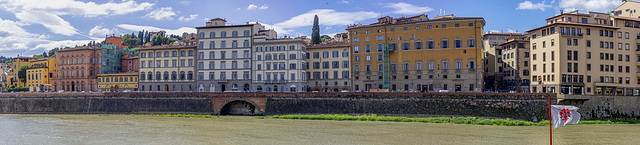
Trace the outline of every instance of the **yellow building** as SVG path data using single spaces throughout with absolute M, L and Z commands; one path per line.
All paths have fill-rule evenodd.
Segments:
M 24 83 L 20 81 L 19 80 L 17 74 L 18 76 L 18 71 L 20 68 L 20 67 L 24 65 L 31 66 L 31 61 L 37 58 L 29 57 L 23 57 L 17 56 L 19 57 L 13 58 L 13 67 L 12 71 L 11 71 L 13 75 L 10 78 L 8 75 L 7 80 L 7 85 L 11 85 L 26 86 L 26 82 Z
M 138 91 L 138 75 L 137 71 L 132 73 L 125 73 L 103 74 L 98 74 L 98 87 L 101 91 L 105 92 L 112 92 L 133 91 Z
M 30 61 L 31 65 L 26 74 L 27 76 L 26 86 L 30 88 L 30 91 L 47 91 L 51 90 L 51 79 L 55 77 L 55 70 L 56 72 L 55 65 L 55 57 L 49 57 L 47 58 L 35 59 Z
M 389 87 L 390 91 L 425 92 L 436 92 L 440 90 L 454 92 L 481 92 L 483 85 L 483 53 L 482 40 L 483 29 L 485 22 L 482 17 L 457 17 L 452 15 L 440 16 L 430 19 L 425 15 L 412 16 L 394 19 L 388 16 L 379 18 L 377 23 L 366 25 L 354 25 L 347 28 L 351 42 L 352 53 L 351 57 L 353 90 L 359 90 L 384 89 L 383 82 L 383 67 L 384 61 L 383 48 L 386 44 L 394 50 L 389 53 Z
M 307 57 L 307 78 L 308 76 L 307 85 L 308 91 L 327 92 L 332 92 L 351 91 L 350 70 L 350 43 L 347 41 L 338 42 L 338 40 L 323 44 L 308 45 L 306 57 Z

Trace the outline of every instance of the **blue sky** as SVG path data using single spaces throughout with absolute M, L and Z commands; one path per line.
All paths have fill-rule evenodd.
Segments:
M 347 25 L 356 23 L 365 24 L 374 23 L 378 17 L 387 16 L 398 17 L 425 14 L 432 18 L 440 14 L 440 10 L 447 14 L 453 14 L 459 16 L 484 17 L 486 22 L 485 31 L 504 32 L 522 32 L 545 24 L 545 19 L 558 14 L 561 9 L 566 12 L 574 10 L 606 12 L 611 10 L 621 4 L 621 0 L 554 0 L 550 1 L 532 0 L 528 1 L 522 0 L 447 0 L 402 0 L 398 1 L 380 0 L 317 0 L 313 1 L 273 0 L 116 0 L 107 1 L 60 0 L 0 0 L 0 55 L 13 57 L 20 53 L 26 56 L 38 54 L 53 48 L 58 47 L 81 45 L 93 40 L 102 41 L 107 34 L 114 34 L 118 35 L 136 32 L 143 29 L 151 31 L 165 30 L 169 33 L 178 34 L 185 32 L 195 32 L 194 27 L 202 26 L 211 18 L 225 18 L 231 24 L 243 24 L 247 22 L 259 22 L 277 31 L 279 36 L 291 36 L 310 35 L 313 16 L 317 13 L 320 19 L 321 34 L 332 34 L 344 32 Z

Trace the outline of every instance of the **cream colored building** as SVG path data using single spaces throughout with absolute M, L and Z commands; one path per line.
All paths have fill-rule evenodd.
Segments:
M 350 70 L 350 43 L 347 41 L 335 41 L 331 43 L 311 45 L 307 46 L 307 51 L 306 55 L 307 59 L 307 68 L 308 84 L 309 91 L 328 92 L 332 92 L 351 91 Z
M 505 90 L 511 92 L 529 92 L 530 76 L 530 58 L 529 41 L 524 37 L 511 37 L 507 39 L 507 42 L 500 45 L 502 47 L 501 52 L 501 63 L 498 64 L 503 68 L 499 75 L 502 78 L 501 83 Z
M 260 35 L 253 39 L 252 65 L 253 79 L 252 83 L 254 86 L 252 90 L 260 92 L 303 92 L 307 90 L 307 84 L 305 64 L 306 64 L 305 56 L 306 46 L 307 44 L 304 39 L 281 38 L 277 39 L 267 39 L 268 37 L 264 35 Z
M 500 72 L 503 72 L 502 59 L 502 48 L 501 44 L 505 43 L 507 38 L 514 37 L 521 37 L 524 35 L 520 33 L 490 33 L 483 34 L 483 53 L 485 59 L 484 62 L 484 81 L 485 91 L 492 91 L 496 92 L 502 90 L 506 90 L 505 86 L 501 85 L 503 80 Z
M 138 86 L 140 91 L 158 91 L 162 92 L 175 91 L 196 91 L 195 80 L 195 66 L 194 64 L 196 60 L 195 55 L 195 46 L 153 46 L 149 47 L 144 47 L 139 50 L 139 81 Z
M 618 16 L 609 15 L 605 13 L 590 12 L 586 14 L 574 12 L 560 14 L 547 19 L 547 25 L 529 30 L 531 37 L 531 72 L 532 92 L 548 92 L 562 94 L 617 95 L 640 95 L 640 89 L 637 77 L 640 71 L 633 72 L 638 68 L 637 50 L 640 43 L 640 19 L 634 17 Z M 625 2 L 620 8 L 626 8 L 628 4 L 637 5 L 637 2 Z M 621 11 L 617 9 L 613 11 Z
M 219 18 L 206 22 L 206 26 L 196 27 L 198 35 L 197 63 L 198 85 L 199 91 L 204 92 L 244 91 L 250 91 L 252 87 L 251 68 L 251 49 L 253 45 L 254 36 L 261 34 L 268 39 L 275 38 L 277 34 L 272 30 L 267 30 L 264 26 L 259 23 L 249 23 L 238 25 L 230 25 L 226 24 L 226 20 Z

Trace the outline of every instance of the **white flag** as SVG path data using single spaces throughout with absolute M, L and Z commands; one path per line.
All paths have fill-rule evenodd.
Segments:
M 553 129 L 563 126 L 567 124 L 578 124 L 578 123 L 580 119 L 580 114 L 576 111 L 580 108 L 574 106 L 562 105 L 551 105 L 551 118 L 553 125 Z

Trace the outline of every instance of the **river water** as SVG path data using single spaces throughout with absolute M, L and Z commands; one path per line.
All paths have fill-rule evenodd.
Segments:
M 227 116 L 208 118 L 145 117 L 141 116 L 116 115 L 0 115 L 0 144 L 548 144 L 549 138 L 548 126 L 535 126 L 519 127 L 422 123 L 388 122 L 342 121 L 315 120 L 258 119 L 254 117 L 234 116 Z M 570 125 L 554 130 L 554 144 L 640 144 L 640 125 Z

